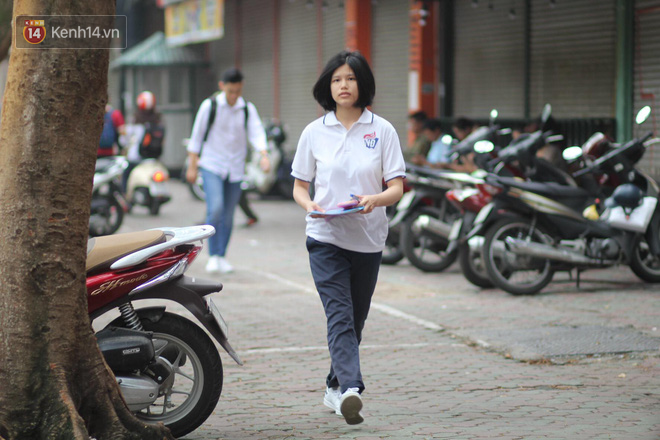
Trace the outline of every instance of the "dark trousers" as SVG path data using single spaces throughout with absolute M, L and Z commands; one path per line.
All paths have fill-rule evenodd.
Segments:
M 360 370 L 359 347 L 362 337 L 362 331 L 369 311 L 371 299 L 375 289 L 382 253 L 363 253 L 345 250 L 333 245 L 319 242 L 309 236 L 306 243 L 309 254 L 311 271 L 324 308 L 327 320 L 327 337 L 331 361 L 330 371 L 326 380 L 326 385 L 331 388 L 340 387 L 343 394 L 348 388 L 357 387 L 362 392 L 365 388 Z

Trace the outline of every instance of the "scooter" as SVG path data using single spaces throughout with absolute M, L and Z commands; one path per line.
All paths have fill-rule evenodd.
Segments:
M 208 295 L 222 290 L 223 284 L 184 276 L 185 272 L 203 248 L 198 242 L 213 235 L 216 231 L 211 225 L 180 228 L 162 228 L 89 239 L 87 256 L 87 282 L 88 308 L 91 321 L 108 316 L 119 315 L 96 334 L 100 349 L 115 376 L 128 407 L 140 419 L 147 423 L 163 422 L 177 438 L 196 429 L 207 419 L 217 404 L 222 390 L 223 378 L 222 362 L 212 338 L 241 366 L 242 361 L 227 340 L 227 325 L 214 301 Z M 165 304 L 147 307 L 135 308 L 133 302 L 146 299 L 167 300 L 177 302 L 188 310 L 203 328 L 177 313 L 168 311 Z
M 123 195 L 121 189 L 121 177 L 128 164 L 125 158 L 121 156 L 119 156 L 97 158 L 93 184 L 89 225 L 89 236 L 93 237 L 113 234 L 119 229 L 123 221 L 124 215 L 128 210 L 128 204 Z
M 522 182 L 511 178 L 488 176 L 485 181 L 493 194 L 493 201 L 481 210 L 469 235 L 484 234 L 484 241 L 482 251 L 484 263 L 492 283 L 508 292 L 517 295 L 538 293 L 551 281 L 555 271 L 577 269 L 579 283 L 579 272 L 589 268 L 603 268 L 626 263 L 640 279 L 649 282 L 660 282 L 660 208 L 658 202 L 660 191 L 657 183 L 649 176 L 634 167 L 644 154 L 650 134 L 642 138 L 634 139 L 623 145 L 614 145 L 595 160 L 578 156 L 584 163 L 582 169 L 572 174 L 576 178 L 591 178 L 593 184 L 582 187 L 573 187 L 551 183 Z M 603 182 L 620 182 L 601 206 Z M 637 119 L 638 123 L 644 122 L 640 112 Z
M 155 216 L 159 214 L 161 206 L 171 200 L 171 193 L 169 187 L 169 173 L 166 167 L 157 159 L 143 159 L 140 163 L 131 170 L 127 183 L 126 194 L 128 200 L 131 206 L 143 206 L 148 208 L 150 214 Z

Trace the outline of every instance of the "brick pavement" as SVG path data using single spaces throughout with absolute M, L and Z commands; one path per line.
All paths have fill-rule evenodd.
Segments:
M 228 256 L 237 273 L 220 277 L 226 288 L 216 296 L 230 328 L 230 340 L 246 363 L 240 368 L 223 352 L 226 384 L 216 410 L 203 426 L 185 438 L 190 440 L 287 439 L 623 439 L 660 440 L 660 357 L 658 351 L 568 358 L 532 363 L 522 362 L 482 346 L 472 337 L 485 329 L 526 328 L 559 325 L 631 326 L 648 336 L 660 336 L 660 288 L 640 283 L 627 269 L 587 273 L 581 289 L 565 282 L 554 283 L 539 296 L 518 298 L 496 290 L 478 290 L 463 280 L 455 265 L 443 274 L 424 274 L 405 262 L 393 267 L 383 267 L 374 301 L 420 319 L 414 322 L 373 308 L 365 329 L 361 354 L 366 386 L 363 425 L 350 426 L 322 405 L 324 379 L 329 364 L 322 307 L 314 292 L 304 247 L 303 213 L 289 201 L 255 201 L 254 207 L 262 219 L 254 228 L 236 228 Z M 162 216 L 156 219 L 132 213 L 124 230 L 138 229 L 145 222 L 173 225 L 192 224 L 202 216 L 203 205 L 187 201 L 188 195 L 176 189 L 181 204 L 164 205 Z M 188 274 L 204 276 L 205 254 L 192 267 Z M 444 331 L 431 329 L 423 323 L 440 325 Z

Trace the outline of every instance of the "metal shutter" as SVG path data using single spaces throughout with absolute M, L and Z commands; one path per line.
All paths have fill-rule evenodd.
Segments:
M 483 0 L 478 2 L 464 0 L 454 2 L 455 18 L 454 115 L 482 119 L 487 118 L 491 109 L 497 108 L 502 118 L 518 118 L 524 116 L 524 26 L 525 0 L 515 0 L 508 2 Z M 510 18 L 511 9 L 515 12 L 515 16 Z
M 558 1 L 552 6 L 548 0 L 531 0 L 531 73 L 530 110 L 532 115 L 540 113 L 543 106 L 547 101 L 552 104 L 554 118 L 597 117 L 614 117 L 615 111 L 616 61 L 615 42 L 616 37 L 615 4 L 614 0 L 584 0 Z
M 307 8 L 304 2 L 281 1 L 280 74 L 280 114 L 287 133 L 288 143 L 287 150 L 295 150 L 301 133 L 305 126 L 319 115 L 320 108 L 312 96 L 312 88 L 317 79 L 316 13 L 315 8 Z
M 648 105 L 652 107 L 652 113 L 648 120 L 640 126 L 634 125 L 633 132 L 634 137 L 644 136 L 649 131 L 653 131 L 657 137 L 658 122 L 660 118 L 660 80 L 660 10 L 653 10 L 638 14 L 638 20 L 635 33 L 634 94 L 634 111 L 637 112 L 641 107 Z M 660 145 L 655 144 L 649 149 L 638 166 L 650 173 L 657 178 L 660 177 Z M 635 9 L 640 12 L 645 9 L 653 7 L 660 7 L 660 0 L 636 0 Z
M 333 56 L 345 49 L 345 34 L 344 30 L 345 20 L 345 9 L 342 7 L 338 7 L 336 3 L 330 2 L 323 12 L 323 52 L 321 61 L 323 66 Z
M 261 0 L 242 0 L 241 5 L 241 15 L 242 19 L 241 28 L 241 46 L 242 50 L 241 59 L 241 68 L 245 77 L 245 83 L 242 95 L 248 100 L 254 103 L 257 108 L 261 118 L 270 118 L 274 114 L 273 93 L 273 62 L 274 2 L 265 2 Z
M 234 54 L 235 40 L 234 35 L 236 31 L 236 2 L 239 0 L 225 0 L 224 5 L 224 35 L 221 39 L 209 41 L 209 57 L 212 64 L 211 66 L 212 74 L 216 80 L 212 89 L 201 94 L 207 96 L 218 90 L 216 81 L 219 81 L 223 71 L 233 66 L 235 61 Z
M 380 0 L 372 6 L 372 31 L 373 35 L 372 44 L 372 69 L 374 73 L 376 84 L 376 94 L 373 105 L 373 111 L 393 124 L 397 131 L 402 146 L 406 146 L 407 132 L 408 95 L 409 23 L 409 2 L 398 0 Z

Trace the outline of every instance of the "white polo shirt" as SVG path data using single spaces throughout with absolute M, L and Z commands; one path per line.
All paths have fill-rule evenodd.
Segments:
M 210 130 L 208 138 L 202 149 L 202 143 L 211 108 L 211 103 L 209 99 L 203 101 L 196 115 L 187 151 L 198 154 L 202 152 L 198 166 L 221 176 L 224 180 L 228 175 L 230 182 L 237 182 L 243 180 L 248 141 L 256 151 L 267 150 L 267 138 L 256 108 L 253 104 L 240 97 L 233 107 L 228 104 L 224 91 L 216 97 L 217 106 L 215 118 Z M 248 110 L 247 133 L 245 123 L 245 108 L 247 104 Z
M 383 181 L 405 176 L 405 164 L 396 131 L 389 122 L 365 109 L 357 122 L 348 130 L 338 121 L 334 112 L 329 113 L 309 124 L 302 132 L 292 166 L 292 177 L 309 182 L 314 179 L 314 201 L 325 210 L 335 209 L 338 203 L 350 200 L 350 195 L 373 195 L 383 192 Z M 383 251 L 388 231 L 388 222 L 384 207 L 378 207 L 368 214 L 355 213 L 325 218 L 314 218 L 307 216 L 306 234 L 318 241 L 335 245 L 343 249 L 366 253 Z

